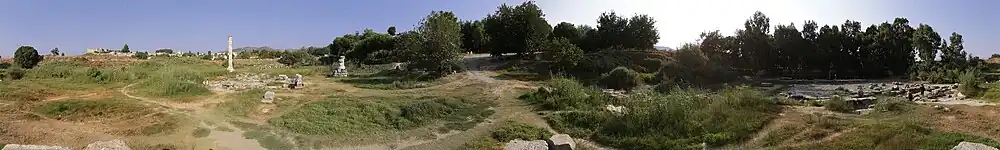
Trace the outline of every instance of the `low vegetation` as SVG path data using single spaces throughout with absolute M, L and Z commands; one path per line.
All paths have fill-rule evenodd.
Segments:
M 543 128 L 523 123 L 511 121 L 504 122 L 501 122 L 499 126 L 489 132 L 489 136 L 479 137 L 472 140 L 463 145 L 458 149 L 473 150 L 485 150 L 502 149 L 502 143 L 517 139 L 526 141 L 539 140 L 545 140 L 552 136 L 553 134 Z
M 493 104 L 466 99 L 442 98 L 418 98 L 414 100 L 406 100 L 402 97 L 339 98 L 335 97 L 329 99 L 306 104 L 300 108 L 268 121 L 272 125 L 298 133 L 310 135 L 347 135 L 379 133 L 411 129 L 434 123 L 455 124 L 472 123 L 479 123 L 494 112 L 487 108 Z M 453 126 L 457 128 L 462 126 Z
M 423 73 L 410 72 L 401 70 L 385 70 L 380 72 L 372 74 L 356 76 L 339 80 L 342 82 L 352 84 L 356 87 L 372 89 L 393 90 L 405 89 L 422 88 L 438 85 L 443 83 L 441 80 Z
M 766 97 L 756 89 L 745 87 L 735 87 L 714 92 L 691 89 L 676 90 L 668 94 L 664 94 L 640 89 L 626 98 L 608 98 L 606 94 L 598 92 L 582 92 L 588 89 L 564 79 L 553 79 L 552 91 L 542 90 L 521 97 L 546 109 L 559 111 L 576 110 L 568 113 L 560 113 L 548 116 L 549 123 L 558 131 L 572 134 L 576 137 L 591 137 L 599 143 L 624 149 L 682 149 L 689 148 L 703 142 L 713 145 L 723 145 L 738 142 L 747 138 L 776 115 L 779 108 L 776 102 Z M 621 105 L 626 108 L 622 114 L 616 114 L 599 109 L 579 109 L 583 108 L 602 108 L 607 104 Z
M 98 118 L 135 117 L 135 116 L 142 115 L 146 112 L 145 108 L 138 104 L 131 103 L 120 99 L 108 98 L 109 99 L 89 100 L 80 100 L 76 99 L 56 101 L 45 103 L 35 109 L 35 112 L 51 117 L 74 121 L 80 121 Z

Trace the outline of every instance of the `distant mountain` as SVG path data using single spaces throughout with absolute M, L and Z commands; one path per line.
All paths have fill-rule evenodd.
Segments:
M 674 50 L 674 49 L 669 47 L 663 46 L 654 46 L 655 49 L 659 50 L 670 51 Z

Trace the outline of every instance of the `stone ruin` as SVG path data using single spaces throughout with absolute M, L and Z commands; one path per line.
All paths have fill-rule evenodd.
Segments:
M 273 102 L 275 98 L 275 93 L 272 91 L 267 91 L 264 95 L 261 101 L 263 103 L 273 103 Z
M 97 141 L 93 143 L 88 144 L 83 150 L 132 150 L 124 141 L 119 139 L 104 141 Z M 6 144 L 1 150 L 71 150 L 71 148 L 60 146 L 35 145 L 34 145 Z
M 283 88 L 282 85 L 288 85 L 291 84 L 287 76 L 281 75 L 274 77 L 261 73 L 260 74 L 254 73 L 242 73 L 232 76 L 222 77 L 219 79 L 202 82 L 210 89 L 218 91 L 234 91 L 241 90 L 258 88 L 267 89 L 276 89 Z M 281 85 L 268 85 L 273 83 L 280 83 Z
M 331 76 L 338 77 L 344 77 L 348 76 L 348 73 L 346 69 L 345 62 L 345 56 L 340 56 L 340 57 L 337 63 L 334 63 L 331 67 Z
M 950 150 L 998 150 L 997 148 L 989 146 L 984 144 L 969 142 L 963 142 L 965 141 L 961 142 L 957 145 L 955 146 Z
M 780 96 L 796 100 L 824 100 L 836 97 L 841 97 L 854 104 L 859 108 L 870 108 L 878 96 L 892 96 L 901 97 L 911 101 L 934 102 L 957 100 L 965 99 L 966 97 L 958 91 L 958 84 L 933 84 L 913 83 L 893 82 L 891 83 L 876 83 L 856 84 L 834 85 L 790 85 L 789 91 L 779 93 Z
M 504 144 L 504 149 L 507 150 L 571 150 L 576 148 L 572 137 L 566 134 L 557 134 L 552 136 L 546 140 L 540 140 L 526 141 L 519 139 L 512 140 Z

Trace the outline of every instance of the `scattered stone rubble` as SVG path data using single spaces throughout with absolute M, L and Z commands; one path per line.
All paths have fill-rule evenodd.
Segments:
M 504 147 L 505 150 L 571 150 L 575 148 L 575 144 L 572 137 L 566 134 L 557 134 L 552 136 L 547 140 L 542 140 L 526 141 L 519 139 L 512 140 L 505 144 Z
M 276 82 L 281 83 L 284 85 L 290 84 L 287 76 L 280 75 L 277 77 L 272 77 L 266 74 L 245 73 L 241 73 L 234 76 L 225 77 L 220 80 L 204 81 L 203 84 L 207 86 L 212 90 L 225 91 L 234 91 L 239 90 L 259 88 L 274 89 L 283 88 L 279 85 L 275 86 L 275 85 L 268 86 L 268 84 Z
M 11 144 L 7 144 L 1 149 L 4 150 L 71 150 L 70 148 L 58 146 L 35 145 L 29 145 Z
M 552 150 L 570 150 L 574 149 L 574 145 L 573 138 L 566 134 L 558 134 L 551 136 L 549 139 L 549 144 Z
M 789 91 L 778 94 L 791 99 L 804 100 L 817 100 L 828 99 L 835 96 L 847 97 L 846 100 L 874 100 L 875 96 L 883 95 L 904 97 L 912 101 L 925 101 L 932 102 L 954 100 L 960 100 L 966 98 L 957 89 L 959 84 L 933 84 L 911 83 L 894 82 L 892 83 L 883 83 L 855 84 L 853 88 L 848 85 L 841 85 L 832 90 L 813 89 L 803 88 L 796 88 L 796 86 L 810 86 L 808 85 L 792 85 Z
M 125 142 L 119 139 L 114 139 L 116 140 L 104 141 L 99 141 L 89 144 L 88 144 L 84 150 L 131 150 Z
M 964 142 L 961 142 L 957 145 L 950 150 L 998 150 L 997 148 L 982 144 L 978 143 L 966 142 L 962 141 Z
M 548 150 L 549 148 L 547 142 L 543 140 L 526 141 L 518 139 L 514 139 L 504 145 L 504 150 Z

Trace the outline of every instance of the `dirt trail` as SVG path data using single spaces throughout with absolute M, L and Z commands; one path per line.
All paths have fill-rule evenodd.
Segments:
M 243 135 L 245 131 L 215 116 L 211 113 L 206 113 L 202 107 L 207 104 L 218 103 L 224 102 L 221 98 L 217 97 L 222 94 L 217 94 L 212 96 L 206 100 L 199 101 L 194 103 L 178 104 L 174 104 L 153 100 L 149 98 L 141 97 L 129 94 L 128 92 L 128 88 L 137 84 L 136 82 L 123 87 L 119 90 L 122 94 L 130 98 L 139 100 L 146 103 L 160 106 L 167 109 L 174 114 L 179 114 L 187 116 L 199 123 L 198 127 L 211 129 L 219 127 L 225 127 L 233 130 L 233 132 L 220 131 L 216 130 L 210 133 L 206 138 L 213 140 L 216 145 L 233 150 L 266 150 L 255 140 L 244 138 Z M 213 149 L 219 149 L 214 145 L 209 145 L 197 146 L 195 147 L 205 147 Z M 216 122 L 218 125 L 208 125 L 203 122 Z

